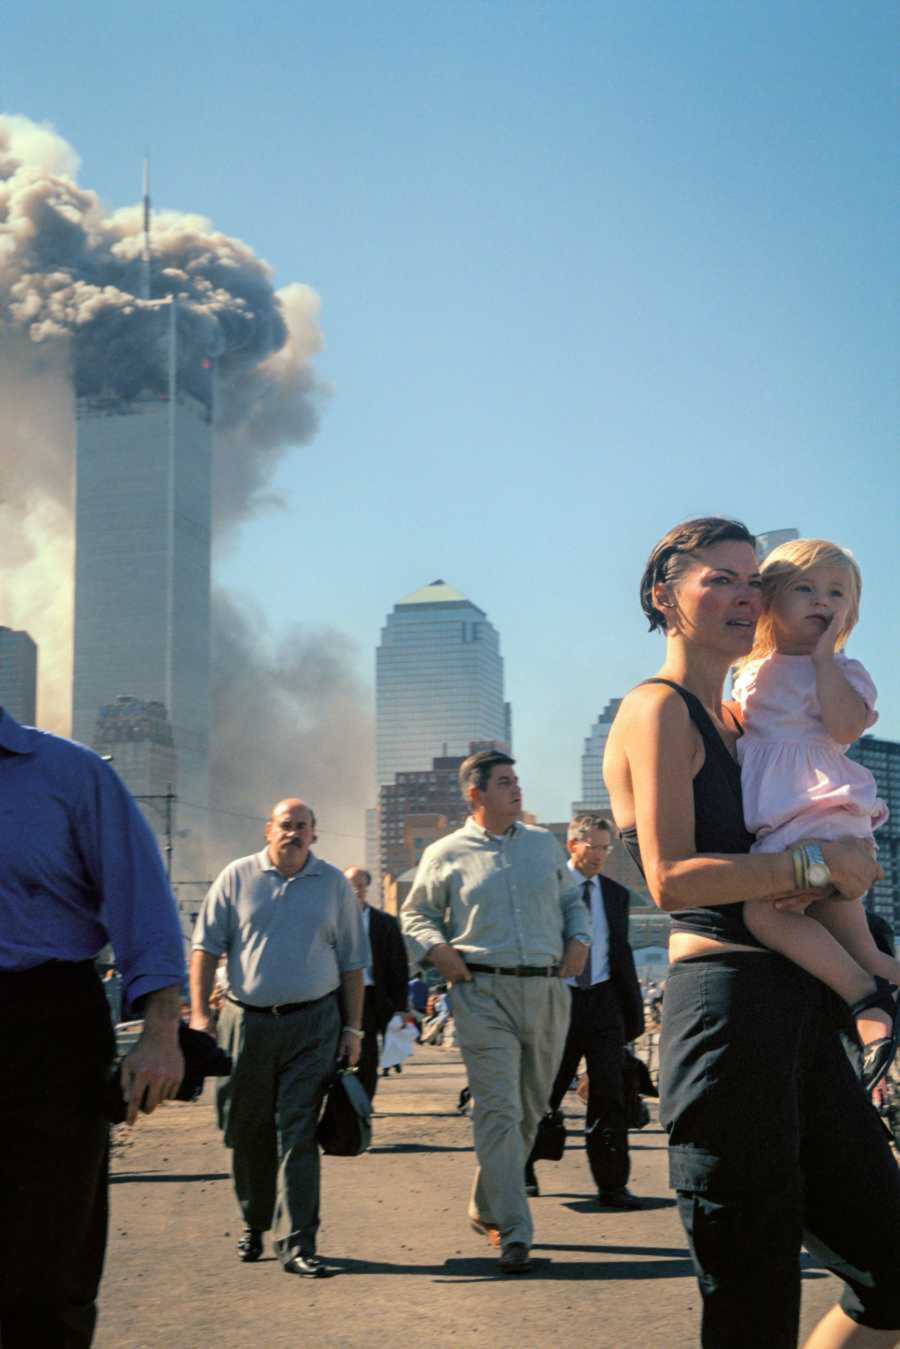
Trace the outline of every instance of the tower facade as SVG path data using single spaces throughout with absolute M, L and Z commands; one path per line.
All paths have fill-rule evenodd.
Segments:
M 176 759 L 172 731 L 165 708 L 161 703 L 120 696 L 115 702 L 100 709 L 92 741 L 98 752 L 109 756 L 118 774 L 140 805 L 158 840 L 168 863 L 173 833 L 169 794 L 177 778 Z
M 614 719 L 622 700 L 617 698 L 610 700 L 591 728 L 589 734 L 585 739 L 581 763 L 581 789 L 582 799 L 572 804 L 572 815 L 597 811 L 610 812 L 610 799 L 602 777 L 602 765 L 606 742 Z
M 376 657 L 376 770 L 378 787 L 393 784 L 397 772 L 428 771 L 435 756 L 467 755 L 470 741 L 495 741 L 510 746 L 511 720 L 509 705 L 504 702 L 504 672 L 498 634 L 483 611 L 443 580 L 437 580 L 402 599 L 388 616 Z
M 28 633 L 0 626 L 0 707 L 6 709 L 14 719 L 23 724 L 35 725 L 36 714 L 37 647 Z
M 208 363 L 198 359 L 187 372 L 180 367 L 176 305 L 151 306 L 146 314 L 147 342 L 160 359 L 145 364 L 133 391 L 111 393 L 98 381 L 78 399 L 76 471 L 76 546 L 73 737 L 93 745 L 100 711 L 123 696 L 164 706 L 169 716 L 175 755 L 179 825 L 188 825 L 195 845 L 205 831 L 208 800 L 211 477 L 212 457 L 212 374 Z
M 399 774 L 404 774 L 406 783 L 430 779 L 435 760 L 462 762 L 473 742 L 493 743 L 511 749 L 511 711 L 504 699 L 504 669 L 497 632 L 482 610 L 440 578 L 400 600 L 386 619 L 376 659 L 376 788 L 379 806 L 367 813 L 368 866 L 380 891 L 382 875 L 396 862 L 395 850 L 387 847 L 404 828 L 393 801 Z M 384 802 L 381 789 L 388 789 Z
M 884 872 L 884 877 L 873 886 L 865 900 L 867 908 L 886 919 L 894 929 L 895 935 L 900 941 L 900 742 L 884 739 L 868 733 L 851 745 L 847 752 L 849 758 L 867 767 L 876 779 L 878 794 L 885 802 L 890 813 L 886 822 L 875 834 L 878 851 L 878 861 Z

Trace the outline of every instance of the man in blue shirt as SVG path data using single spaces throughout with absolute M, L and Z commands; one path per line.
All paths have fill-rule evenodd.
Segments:
M 33 1349 L 36 1345 L 83 1349 L 92 1342 L 106 1237 L 108 1132 L 103 1106 L 104 1087 L 115 1049 L 107 1001 L 93 962 L 99 951 L 111 940 L 127 1001 L 144 1016 L 144 1034 L 123 1063 L 122 1081 L 129 1103 L 128 1122 L 174 1095 L 184 1072 L 177 1036 L 184 962 L 180 923 L 155 840 L 141 813 L 112 769 L 87 748 L 17 723 L 0 708 L 0 1072 L 0 1226 L 6 1246 L 0 1266 L 0 1339 L 5 1349 Z

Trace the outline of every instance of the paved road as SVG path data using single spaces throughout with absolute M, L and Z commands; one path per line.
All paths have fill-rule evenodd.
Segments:
M 517 1280 L 495 1275 L 495 1256 L 467 1224 L 464 1206 L 473 1167 L 471 1124 L 453 1109 L 464 1078 L 457 1052 L 422 1048 L 379 1089 L 372 1151 L 361 1158 L 324 1160 L 321 1253 L 342 1270 L 340 1277 L 317 1282 L 285 1277 L 269 1250 L 257 1265 L 239 1264 L 233 1251 L 241 1225 L 229 1182 L 229 1157 L 215 1128 L 209 1093 L 196 1105 L 169 1104 L 131 1131 L 122 1130 L 115 1154 L 109 1251 L 102 1293 L 97 1349 L 207 1349 L 279 1349 L 283 1346 L 367 1346 L 421 1344 L 430 1349 L 476 1346 L 498 1349 L 538 1349 L 570 1341 L 595 1349 L 690 1349 L 697 1344 L 697 1295 L 685 1243 L 665 1178 L 665 1142 L 655 1123 L 633 1136 L 633 1188 L 646 1198 L 647 1208 L 635 1214 L 610 1213 L 594 1207 L 582 1143 L 583 1113 L 573 1093 L 566 1100 L 572 1132 L 563 1162 L 538 1166 L 543 1194 L 534 1202 L 536 1269 Z M 811 1265 L 804 1266 L 804 1327 L 806 1332 L 836 1297 L 837 1281 Z

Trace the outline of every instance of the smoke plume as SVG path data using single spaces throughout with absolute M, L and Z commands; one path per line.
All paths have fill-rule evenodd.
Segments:
M 300 792 L 317 813 L 324 855 L 362 864 L 361 820 L 373 774 L 371 717 L 366 693 L 353 673 L 354 646 L 343 633 L 330 629 L 296 628 L 274 639 L 262 623 L 257 609 L 251 610 L 220 590 L 213 600 L 213 698 L 217 727 L 211 748 L 210 799 L 214 806 L 224 801 L 235 815 L 211 813 L 210 854 L 214 869 L 233 857 L 262 848 L 262 826 L 258 819 L 241 816 L 266 816 L 277 801 Z M 263 658 L 248 662 L 248 650 L 262 650 Z
M 220 548 L 238 523 L 277 502 L 268 485 L 280 458 L 315 435 L 325 390 L 310 362 L 321 347 L 318 297 L 310 287 L 294 283 L 276 291 L 271 268 L 244 243 L 219 232 L 202 216 L 162 210 L 152 220 L 149 299 L 144 299 L 143 220 L 140 205 L 107 213 L 96 193 L 77 185 L 78 155 L 54 130 L 17 116 L 0 119 L 0 624 L 28 629 L 39 646 L 39 723 L 64 734 L 69 726 L 73 592 L 73 463 L 75 398 L 102 396 L 126 399 L 165 388 L 169 296 L 177 299 L 179 378 L 203 398 L 202 369 L 215 366 L 214 538 Z M 347 641 L 336 634 L 293 635 L 273 644 L 269 666 L 235 608 L 224 597 L 216 610 L 223 628 L 215 634 L 219 659 L 225 650 L 229 675 L 216 684 L 214 744 L 220 735 L 232 765 L 254 759 L 295 767 L 289 790 L 328 792 L 317 780 L 310 786 L 309 768 L 356 782 L 353 756 L 342 755 L 339 721 L 363 733 L 358 692 L 347 672 L 353 660 Z M 252 735 L 245 708 L 231 725 L 235 682 L 273 692 L 271 711 L 255 696 Z M 254 803 L 252 813 L 265 812 L 274 800 L 269 784 Z M 327 688 L 309 672 L 330 667 Z M 364 791 L 355 803 L 356 835 Z M 254 794 L 241 787 L 244 809 Z M 320 726 L 319 704 L 331 718 Z

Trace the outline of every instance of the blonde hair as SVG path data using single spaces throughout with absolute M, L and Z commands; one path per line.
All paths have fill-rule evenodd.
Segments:
M 757 624 L 753 648 L 743 664 L 769 656 L 776 649 L 771 616 L 771 609 L 774 599 L 802 574 L 820 566 L 838 567 L 846 571 L 848 579 L 848 614 L 835 642 L 835 650 L 841 650 L 858 620 L 862 581 L 859 566 L 850 552 L 826 540 L 810 538 L 788 541 L 775 548 L 761 564 L 763 611 Z

